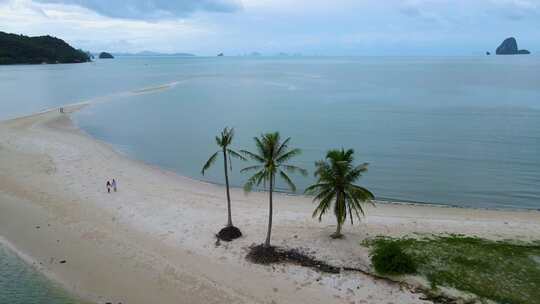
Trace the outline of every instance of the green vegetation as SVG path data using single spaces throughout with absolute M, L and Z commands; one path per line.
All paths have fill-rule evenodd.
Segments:
M 318 216 L 320 221 L 322 217 L 331 207 L 334 201 L 334 212 L 337 222 L 337 228 L 335 233 L 330 237 L 337 238 L 342 238 L 343 236 L 341 232 L 342 226 L 348 215 L 352 225 L 354 223 L 353 214 L 360 219 L 360 214 L 364 215 L 364 211 L 362 207 L 362 203 L 374 199 L 374 195 L 367 189 L 354 184 L 367 170 L 367 163 L 356 166 L 353 165 L 354 157 L 354 150 L 350 149 L 346 151 L 343 149 L 339 150 L 329 150 L 326 156 L 326 160 L 322 160 L 315 163 L 316 167 L 315 175 L 318 179 L 316 183 L 308 187 L 304 193 L 314 195 L 314 201 L 319 201 L 319 204 L 313 213 L 313 217 Z
M 387 238 L 379 238 L 368 240 L 365 244 L 372 247 L 372 256 L 374 265 L 380 263 L 376 260 L 381 251 L 388 250 L 395 251 L 396 246 L 406 253 L 417 268 L 417 273 L 427 278 L 431 283 L 433 288 L 444 286 L 475 294 L 483 298 L 506 304 L 529 304 L 540 303 L 540 242 L 528 243 L 514 243 L 506 241 L 491 241 L 477 238 L 451 235 L 453 236 L 416 239 L 412 238 L 393 239 Z
M 378 273 L 383 274 L 397 275 L 402 274 L 411 274 L 417 272 L 416 266 L 412 258 L 395 242 L 382 242 L 377 244 L 371 254 L 373 266 Z
M 276 132 L 261 135 L 260 138 L 255 137 L 254 139 L 256 146 L 256 152 L 253 153 L 245 150 L 240 151 L 245 155 L 259 164 L 247 167 L 241 170 L 242 173 L 256 171 L 256 173 L 249 178 L 244 187 L 245 192 L 250 192 L 254 186 L 266 185 L 268 182 L 269 200 L 269 213 L 267 234 L 266 239 L 264 244 L 264 248 L 270 248 L 270 243 L 272 226 L 273 208 L 273 192 L 275 184 L 276 173 L 283 179 L 292 191 L 296 191 L 296 187 L 286 172 L 292 173 L 299 172 L 304 175 L 307 175 L 307 171 L 301 168 L 288 164 L 287 162 L 301 153 L 301 149 L 289 149 L 290 137 L 281 142 L 280 134 Z
M 234 129 L 225 127 L 221 133 L 217 136 L 215 138 L 216 143 L 220 149 L 210 156 L 210 157 L 205 164 L 202 169 L 201 174 L 204 175 L 206 170 L 208 170 L 215 162 L 220 153 L 222 154 L 224 163 L 224 171 L 226 187 L 228 218 L 227 227 L 234 227 L 232 221 L 231 203 L 229 186 L 228 171 L 232 169 L 232 165 L 231 156 L 242 160 L 246 160 L 244 157 L 230 147 L 234 138 Z M 237 232 L 234 238 L 241 236 Z
M 77 63 L 90 61 L 89 55 L 83 51 L 75 49 L 61 39 L 49 36 L 29 37 L 21 35 L 11 34 L 0 32 L 0 65 L 5 64 L 36 64 L 47 63 L 51 64 L 56 63 Z

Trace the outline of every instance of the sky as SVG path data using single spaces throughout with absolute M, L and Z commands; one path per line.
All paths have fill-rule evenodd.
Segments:
M 65 40 L 76 48 L 93 51 L 126 52 L 153 51 L 170 53 L 187 52 L 202 55 L 214 55 L 222 52 L 228 55 L 239 55 L 255 52 L 270 55 L 282 52 L 309 55 L 348 56 L 352 55 L 365 56 L 426 55 L 440 56 L 451 55 L 478 55 L 495 49 L 506 37 L 517 37 L 519 47 L 536 53 L 540 52 L 540 0 L 172 0 L 0 0 L 0 31 L 34 36 L 48 34 Z

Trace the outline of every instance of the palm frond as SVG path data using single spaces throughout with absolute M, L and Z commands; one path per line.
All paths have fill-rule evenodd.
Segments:
M 314 195 L 319 192 L 317 191 L 319 190 L 327 188 L 330 185 L 327 183 L 316 183 L 318 184 L 314 184 L 307 187 L 304 192 L 306 194 L 310 194 Z
M 281 170 L 279 170 L 280 177 L 285 181 L 291 190 L 291 191 L 296 192 L 296 185 L 295 185 L 287 174 Z
M 370 191 L 363 187 L 355 185 L 354 182 L 361 177 L 362 173 L 367 172 L 367 162 L 358 166 L 353 166 L 354 154 L 354 150 L 351 149 L 347 150 L 343 149 L 337 150 L 331 150 L 327 152 L 325 160 L 315 162 L 316 169 L 314 174 L 317 179 L 316 183 L 306 188 L 305 193 L 314 195 L 313 201 L 319 201 L 319 205 L 312 214 L 321 216 L 330 208 L 332 201 L 328 201 L 328 197 L 333 197 L 334 201 L 333 210 L 339 225 L 345 222 L 348 216 L 353 225 L 355 215 L 359 220 L 364 213 L 363 203 L 368 202 L 372 202 L 374 195 Z
M 217 151 L 211 156 L 210 157 L 207 161 L 203 167 L 201 171 L 201 174 L 204 175 L 206 170 L 207 170 L 212 166 L 216 159 L 220 151 Z
M 244 186 L 244 191 L 247 192 L 251 192 L 254 186 L 259 185 L 260 185 L 261 180 L 264 178 L 264 171 L 259 171 L 248 179 Z
M 321 197 L 319 204 L 314 211 L 312 215 L 312 217 L 317 217 L 318 214 L 318 220 L 321 221 L 323 216 L 330 208 L 335 195 L 335 192 L 331 192 L 326 195 L 327 196 Z
M 251 166 L 244 168 L 239 171 L 242 173 L 244 173 L 255 170 L 259 170 L 263 168 L 263 166 L 261 165 L 254 165 L 252 166 Z
M 278 158 L 286 151 L 288 147 L 288 143 L 289 143 L 291 139 L 290 137 L 286 139 L 285 139 L 277 149 L 275 154 L 277 158 Z M 277 161 L 279 161 L 278 159 Z
M 281 165 L 280 167 L 287 171 L 287 172 L 294 173 L 298 172 L 304 176 L 307 176 L 308 174 L 307 170 L 304 169 L 297 166 L 291 165 Z
M 247 159 L 243 156 L 237 152 L 231 149 L 227 149 L 227 151 L 232 157 L 242 160 L 242 161 L 246 161 Z
M 286 162 L 292 158 L 301 154 L 301 150 L 297 148 L 284 153 L 284 154 L 278 156 L 275 162 L 282 163 Z
M 247 158 L 251 158 L 251 159 L 261 163 L 263 163 L 265 162 L 264 158 L 258 155 L 246 150 L 241 150 L 240 153 L 244 154 Z

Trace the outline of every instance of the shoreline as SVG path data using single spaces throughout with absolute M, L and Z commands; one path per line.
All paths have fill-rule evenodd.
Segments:
M 66 291 L 71 298 L 75 300 L 82 300 L 81 304 L 84 303 L 90 304 L 91 303 L 97 303 L 94 299 L 90 299 L 89 295 L 84 296 L 84 297 L 80 294 L 75 294 L 70 290 L 64 287 L 68 285 L 55 275 L 53 272 L 49 271 L 44 267 L 40 266 L 40 262 L 35 259 L 18 248 L 11 242 L 0 234 L 0 247 L 3 247 L 7 250 L 15 255 L 27 265 L 35 271 L 40 273 L 56 287 L 61 288 Z
M 48 271 L 71 292 L 96 302 L 149 303 L 175 303 L 180 299 L 192 303 L 296 303 L 301 302 L 324 303 L 348 303 L 359 300 L 368 300 L 360 303 L 427 303 L 417 295 L 393 285 L 378 283 L 368 276 L 348 273 L 328 275 L 293 265 L 260 266 L 244 261 L 246 247 L 262 241 L 266 226 L 267 200 L 264 191 L 245 195 L 241 189 L 233 188 L 233 219 L 245 236 L 233 242 L 216 246 L 214 235 L 225 222 L 224 187 L 180 175 L 174 172 L 133 159 L 117 151 L 109 144 L 96 139 L 77 128 L 68 115 L 61 115 L 57 109 L 0 122 L 0 229 L 6 238 L 17 250 L 44 265 L 42 271 Z M 494 239 L 540 240 L 540 212 L 533 210 L 521 211 L 481 209 L 405 203 L 377 204 L 377 208 L 367 207 L 367 216 L 359 225 L 345 227 L 346 240 L 336 241 L 327 238 L 336 225 L 330 215 L 320 223 L 311 218 L 312 205 L 310 197 L 279 193 L 276 197 L 276 214 L 273 239 L 274 245 L 296 248 L 309 247 L 315 257 L 340 265 L 369 267 L 368 251 L 359 245 L 359 241 L 378 235 L 400 236 L 415 233 L 461 233 Z M 104 192 L 104 180 L 116 176 L 119 182 L 119 192 L 110 195 Z M 64 107 L 70 113 L 85 106 L 78 104 Z M 59 259 L 67 259 L 67 264 L 54 263 Z
M 465 206 L 449 203 L 442 203 L 426 202 L 392 198 L 381 197 L 375 198 L 374 202 L 380 204 L 393 204 L 400 205 L 423 206 L 443 208 L 454 208 L 476 210 L 485 210 L 519 212 L 540 212 L 540 208 L 498 207 L 483 207 Z M 222 187 L 226 187 L 224 183 L 212 181 L 186 175 L 168 168 L 153 164 L 145 160 L 136 158 L 116 148 L 114 144 L 95 137 L 78 126 L 77 121 L 72 118 L 73 123 L 79 131 L 91 139 L 100 143 L 108 146 L 117 153 L 133 161 L 141 163 L 159 170 L 171 173 L 193 181 Z M 146 88 L 129 92 L 136 94 L 143 93 L 152 93 L 158 90 L 167 89 L 180 83 L 178 80 L 170 83 Z M 310 197 L 304 194 L 285 191 L 278 189 L 274 189 L 274 194 L 298 197 Z M 74 104 L 66 105 L 66 107 L 73 105 L 91 106 L 92 101 Z M 230 184 L 231 189 L 244 190 L 241 186 Z M 266 190 L 253 188 L 252 192 L 261 193 L 267 192 Z M 59 109 L 54 107 L 52 110 Z M 35 115 L 34 113 L 27 116 Z

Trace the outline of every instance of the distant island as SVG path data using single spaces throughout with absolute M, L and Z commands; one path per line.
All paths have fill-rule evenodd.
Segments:
M 149 51 L 140 51 L 142 52 L 132 53 L 113 53 L 113 55 L 118 56 L 146 56 L 165 57 L 195 57 L 196 55 L 189 53 L 164 53 Z
M 48 36 L 29 37 L 27 36 L 0 32 L 0 65 L 15 64 L 41 64 L 45 63 L 49 64 L 64 63 L 79 63 L 91 61 L 90 56 L 85 52 L 74 48 L 59 38 Z
M 510 37 L 510 38 L 505 39 L 501 44 L 496 50 L 496 54 L 499 55 L 512 55 L 525 54 L 529 54 L 531 53 L 527 50 L 524 49 L 519 51 L 517 42 L 514 37 Z
M 106 52 L 102 52 L 99 54 L 99 58 L 102 59 L 114 59 L 114 56 L 111 54 Z

